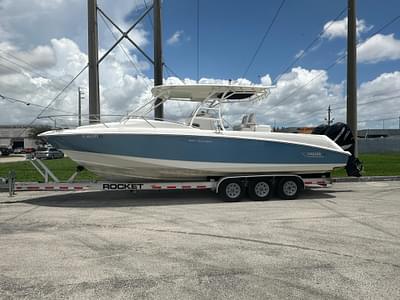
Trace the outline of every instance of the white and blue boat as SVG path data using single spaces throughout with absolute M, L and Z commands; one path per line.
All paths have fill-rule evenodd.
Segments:
M 75 129 L 52 130 L 41 134 L 54 146 L 62 150 L 73 160 L 105 179 L 122 181 L 155 180 L 201 180 L 212 177 L 261 174 L 310 174 L 331 172 L 335 168 L 345 166 L 351 154 L 344 150 L 328 137 L 321 135 L 280 133 L 270 131 L 268 126 L 255 125 L 252 118 L 244 118 L 241 125 L 234 130 L 228 130 L 222 117 L 221 106 L 231 103 L 255 101 L 267 97 L 270 88 L 261 86 L 211 85 L 199 85 L 156 86 L 152 89 L 153 99 L 142 107 L 141 111 L 145 110 L 144 114 L 128 117 L 118 122 L 82 126 Z M 162 120 L 150 120 L 145 115 L 154 109 L 156 99 L 161 99 L 163 103 L 167 101 L 192 101 L 197 105 L 190 118 L 183 123 Z

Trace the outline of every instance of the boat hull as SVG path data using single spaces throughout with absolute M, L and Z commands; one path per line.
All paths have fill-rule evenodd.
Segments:
M 346 165 L 348 158 L 348 154 L 342 151 L 326 149 L 309 145 L 297 144 L 271 140 L 231 137 L 217 134 L 210 136 L 167 134 L 83 134 L 51 135 L 47 136 L 49 142 L 62 150 L 75 161 L 105 179 L 122 181 L 155 180 L 193 180 L 224 176 L 247 174 L 292 173 L 298 174 L 330 172 L 333 168 Z

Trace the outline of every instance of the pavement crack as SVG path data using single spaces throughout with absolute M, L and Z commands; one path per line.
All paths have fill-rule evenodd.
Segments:
M 3 220 L 2 224 L 4 222 L 8 222 L 20 217 L 21 216 L 22 216 L 31 212 L 34 210 L 38 209 L 40 207 L 35 207 L 31 208 L 10 218 Z
M 321 206 L 335 213 L 340 216 L 359 224 L 370 228 L 390 236 L 398 239 L 400 237 L 399 236 L 385 230 L 378 226 L 367 223 L 350 216 L 342 212 L 323 203 L 317 201 L 316 203 L 317 203 Z
M 168 233 L 179 234 L 217 238 L 232 240 L 254 243 L 262 244 L 272 246 L 291 248 L 293 249 L 316 252 L 349 258 L 353 258 L 384 265 L 388 265 L 393 267 L 400 268 L 400 264 L 395 264 L 386 262 L 378 261 L 373 259 L 361 257 L 349 254 L 332 251 L 321 249 L 314 248 L 292 244 L 283 243 L 254 239 L 222 235 L 212 234 L 208 233 L 192 232 L 173 230 L 159 229 L 145 228 L 144 230 L 148 231 Z

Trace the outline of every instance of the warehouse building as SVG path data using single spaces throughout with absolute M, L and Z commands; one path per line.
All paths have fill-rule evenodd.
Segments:
M 40 127 L 32 127 L 12 125 L 2 125 L 0 128 L 0 146 L 10 146 L 14 149 L 33 148 L 38 148 L 38 140 L 34 138 L 34 135 L 37 130 L 40 130 Z

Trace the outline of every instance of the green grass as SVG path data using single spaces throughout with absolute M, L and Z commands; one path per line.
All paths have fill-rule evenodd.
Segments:
M 19 162 L 0 163 L 0 177 L 7 177 L 9 171 L 14 170 L 16 173 L 16 181 L 23 181 L 42 182 L 44 181 L 43 177 L 39 174 L 29 161 L 23 161 Z M 77 164 L 68 158 L 61 158 L 63 159 L 46 160 L 42 160 L 49 169 L 62 181 L 68 180 L 71 175 L 76 171 Z M 77 176 L 75 180 L 82 180 L 86 181 L 91 180 L 95 180 L 99 179 L 96 175 L 86 170 L 84 170 Z
M 363 176 L 383 176 L 400 175 L 400 153 L 391 153 L 389 154 L 361 154 L 360 159 L 363 163 L 364 167 Z M 17 181 L 34 181 L 43 182 L 43 179 L 34 168 L 29 161 L 20 161 L 22 162 L 0 163 L 0 177 L 7 177 L 8 172 L 13 169 L 16 173 L 16 177 Z M 64 159 L 44 160 L 43 161 L 60 180 L 66 180 L 75 172 L 77 164 L 68 158 L 62 158 Z M 99 178 L 94 174 L 84 169 L 76 178 L 76 180 L 98 180 Z M 335 177 L 342 177 L 347 175 L 344 169 L 337 169 L 331 174 Z
M 359 157 L 360 161 L 362 161 L 364 167 L 363 176 L 400 176 L 400 153 L 388 153 L 386 154 L 360 154 Z M 332 174 L 333 177 L 342 177 L 347 176 L 343 167 L 334 171 Z

